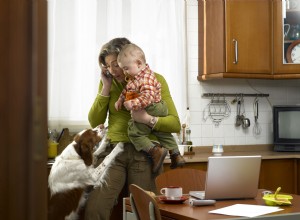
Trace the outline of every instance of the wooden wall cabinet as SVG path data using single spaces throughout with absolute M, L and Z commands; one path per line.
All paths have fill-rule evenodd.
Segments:
M 225 30 L 226 52 L 226 73 L 253 74 L 257 73 L 266 74 L 271 74 L 271 70 L 272 62 L 271 64 L 272 30 L 272 25 L 271 0 L 248 0 L 244 1 L 238 0 L 225 0 L 225 11 L 226 15 L 225 22 L 226 32 Z
M 300 8 L 299 1 L 297 9 L 286 9 L 286 17 L 287 18 L 283 19 L 282 0 L 273 0 L 274 8 L 274 14 L 277 16 L 274 16 L 274 55 L 275 53 L 274 60 L 274 78 L 282 78 L 282 75 L 289 78 L 299 78 L 300 70 L 300 64 L 284 64 L 282 60 L 286 59 L 286 54 L 288 46 L 292 43 L 292 40 L 287 40 L 289 39 L 283 40 L 283 24 L 284 20 L 290 25 L 300 24 Z M 283 51 L 283 44 L 285 49 Z M 292 31 L 291 29 L 290 27 L 290 31 Z
M 282 33 L 282 0 L 203 0 L 198 2 L 199 28 L 199 69 L 198 80 L 204 80 L 218 78 L 237 78 L 268 79 L 300 78 L 300 65 L 282 64 Z

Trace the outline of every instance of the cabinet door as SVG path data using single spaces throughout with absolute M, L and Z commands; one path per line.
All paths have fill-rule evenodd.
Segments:
M 269 159 L 267 160 L 262 160 L 261 169 L 260 173 L 259 188 L 264 189 L 272 190 L 275 191 L 280 185 L 281 189 L 282 187 L 281 192 L 287 193 L 291 193 L 296 194 L 297 192 L 297 160 L 295 159 Z
M 226 73 L 255 73 L 272 74 L 272 0 L 226 0 L 225 8 L 226 16 L 226 69 Z
M 297 194 L 300 195 L 300 159 L 298 159 L 297 162 Z
M 286 11 L 283 11 L 282 4 L 286 3 L 281 0 L 274 0 L 274 78 L 300 78 L 300 64 L 287 64 L 286 57 L 288 47 L 292 43 L 294 39 L 290 39 L 290 33 L 287 33 L 287 35 L 284 39 L 283 28 L 284 28 L 283 24 L 287 25 L 286 26 L 286 32 L 289 30 L 291 33 L 291 25 L 295 25 L 300 24 L 300 6 L 294 9 L 295 8 L 286 9 Z
M 223 76 L 218 76 L 218 73 L 222 75 L 225 71 L 225 9 L 224 11 L 225 5 L 224 0 L 203 0 L 198 2 L 198 22 L 199 35 L 198 39 L 199 43 L 199 75 L 198 79 L 201 80 L 205 79 L 210 76 L 217 75 L 216 78 Z

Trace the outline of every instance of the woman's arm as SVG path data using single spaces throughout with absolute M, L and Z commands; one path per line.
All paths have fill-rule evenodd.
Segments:
M 177 110 L 174 103 L 171 95 L 169 89 L 168 85 L 165 79 L 162 75 L 158 74 L 156 74 L 156 76 L 162 87 L 161 92 L 162 100 L 163 100 L 167 103 L 168 109 L 168 116 L 164 117 L 159 117 L 154 127 L 154 130 L 166 132 L 176 133 L 180 132 L 181 126 Z
M 102 81 L 100 81 L 98 91 L 97 97 L 96 97 L 92 106 L 90 109 L 88 116 L 88 119 L 90 124 L 93 128 L 99 125 L 100 124 L 104 124 L 107 116 L 108 107 L 109 99 L 111 97 L 103 95 L 102 94 L 103 89 L 103 85 Z

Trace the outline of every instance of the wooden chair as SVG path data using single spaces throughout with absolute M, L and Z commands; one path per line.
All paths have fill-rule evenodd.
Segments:
M 135 215 L 138 220 L 161 220 L 161 216 L 159 208 L 154 196 L 151 195 L 151 192 L 146 191 L 140 187 L 134 184 L 129 185 L 130 193 L 130 198 L 131 206 Z
M 206 171 L 188 168 L 179 168 L 172 170 L 162 173 L 158 176 L 156 177 L 155 181 L 158 193 L 159 191 L 160 193 L 160 189 L 165 187 L 168 186 L 181 186 L 183 189 L 183 194 L 188 194 L 190 190 L 191 191 L 198 191 L 205 190 L 206 172 Z

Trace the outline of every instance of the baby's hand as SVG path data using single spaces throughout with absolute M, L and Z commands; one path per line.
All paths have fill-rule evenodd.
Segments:
M 129 99 L 129 101 L 125 101 L 124 104 L 125 108 L 130 111 L 131 109 L 132 111 L 132 103 Z
M 115 108 L 118 112 L 121 108 L 122 106 L 122 101 L 118 100 L 115 104 Z

